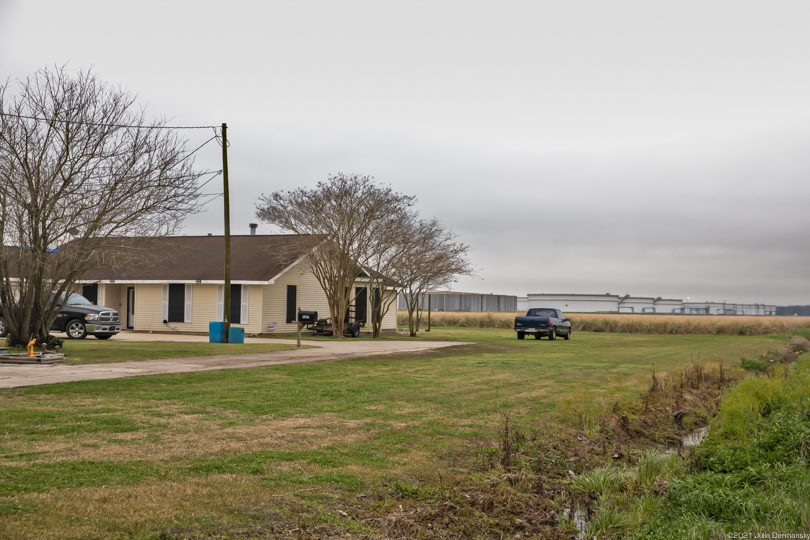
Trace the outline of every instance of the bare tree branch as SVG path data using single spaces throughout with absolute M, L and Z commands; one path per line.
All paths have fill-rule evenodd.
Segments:
M 257 204 L 257 217 L 286 231 L 308 236 L 313 239 L 309 260 L 310 268 L 324 291 L 328 301 L 335 334 L 339 339 L 343 337 L 344 317 L 351 302 L 355 281 L 372 266 L 381 248 L 394 239 L 403 220 L 412 214 L 415 198 L 397 193 L 391 187 L 377 184 L 372 177 L 339 173 L 318 184 L 314 189 L 301 188 L 291 191 L 280 191 L 262 196 Z
M 414 222 L 409 230 L 402 232 L 408 236 L 408 242 L 398 258 L 399 262 L 393 270 L 391 276 L 400 283 L 407 303 L 409 332 L 412 337 L 417 335 L 422 309 L 420 299 L 425 293 L 438 288 L 449 287 L 460 276 L 474 276 L 474 271 L 467 257 L 469 246 L 456 242 L 457 235 L 447 229 L 436 219 Z
M 0 86 L 0 203 L 0 237 L 5 247 L 0 253 L 0 300 L 13 342 L 27 342 L 32 336 L 44 341 L 58 308 L 47 300 L 51 293 L 68 292 L 84 272 L 111 263 L 114 253 L 123 253 L 124 244 L 114 242 L 118 236 L 156 237 L 176 232 L 186 215 L 198 210 L 198 173 L 193 168 L 193 160 L 186 158 L 186 141 L 166 126 L 166 120 L 147 121 L 144 111 L 133 109 L 135 99 L 129 93 L 101 82 L 89 70 L 70 75 L 64 68 L 43 69 L 18 82 L 19 95 L 9 96 L 10 83 Z M 104 247 L 104 258 L 93 255 Z

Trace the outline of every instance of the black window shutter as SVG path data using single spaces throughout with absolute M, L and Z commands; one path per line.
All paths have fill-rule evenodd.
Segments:
M 98 302 L 98 284 L 91 284 L 83 286 L 82 295 L 83 296 L 96 305 Z
M 242 305 L 241 298 L 241 292 L 242 288 L 241 284 L 231 284 L 231 303 L 230 323 L 237 324 L 241 324 L 241 309 Z
M 168 322 L 184 322 L 185 318 L 185 284 L 169 284 Z
M 295 322 L 297 318 L 296 314 L 297 292 L 297 285 L 287 285 L 286 319 L 286 323 L 291 323 Z

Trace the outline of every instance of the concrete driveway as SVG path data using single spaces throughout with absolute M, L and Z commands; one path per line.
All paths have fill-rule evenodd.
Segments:
M 340 341 L 324 339 L 320 340 L 303 340 L 301 345 L 310 345 L 315 348 L 251 354 L 185 357 L 162 360 L 147 360 L 105 364 L 72 365 L 58 364 L 37 365 L 27 364 L 0 364 L 0 388 L 10 388 L 86 380 L 98 380 L 147 375 L 194 372 L 291 364 L 302 364 L 350 358 L 356 358 L 406 352 L 416 352 L 468 344 L 461 342 L 392 341 L 360 341 L 349 339 Z M 209 337 L 177 334 L 152 334 L 123 332 L 112 339 L 118 341 L 156 341 L 207 342 Z M 290 340 L 255 338 L 245 338 L 246 343 L 278 343 L 291 344 Z

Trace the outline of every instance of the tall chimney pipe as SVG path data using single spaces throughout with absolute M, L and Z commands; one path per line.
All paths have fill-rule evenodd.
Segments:
M 256 235 L 256 231 L 258 226 L 259 225 L 255 223 L 251 223 L 249 224 L 250 230 L 250 234 L 252 235 Z

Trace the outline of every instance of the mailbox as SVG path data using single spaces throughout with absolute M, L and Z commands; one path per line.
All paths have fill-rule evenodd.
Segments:
M 300 310 L 298 313 L 298 322 L 305 323 L 313 323 L 317 321 L 318 315 L 317 311 L 308 311 Z

